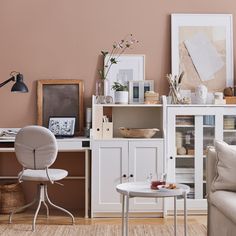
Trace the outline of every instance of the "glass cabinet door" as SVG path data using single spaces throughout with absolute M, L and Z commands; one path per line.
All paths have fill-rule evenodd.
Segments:
M 236 115 L 225 115 L 223 118 L 223 137 L 225 142 L 231 145 L 236 145 Z
M 215 116 L 182 116 L 178 115 L 180 116 L 176 116 L 176 145 L 175 168 L 175 172 L 176 182 L 186 184 L 190 187 L 190 192 L 187 197 L 191 199 L 201 199 L 205 198 L 206 194 L 206 154 L 207 146 L 212 146 L 214 141 L 215 133 Z

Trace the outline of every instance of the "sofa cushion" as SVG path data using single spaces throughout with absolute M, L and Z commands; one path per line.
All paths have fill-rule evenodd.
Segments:
M 222 141 L 215 141 L 216 157 L 216 175 L 212 183 L 212 190 L 214 191 L 219 190 L 223 190 L 236 191 L 236 149 L 226 143 Z
M 214 191 L 216 192 L 212 192 L 209 196 L 209 202 L 219 209 L 219 211 L 236 224 L 236 194 L 235 192 L 225 191 Z

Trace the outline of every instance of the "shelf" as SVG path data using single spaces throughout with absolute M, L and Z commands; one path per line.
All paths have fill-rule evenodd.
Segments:
M 176 128 L 193 128 L 195 126 L 193 125 L 176 125 Z
M 215 125 L 203 125 L 203 128 L 215 128 Z
M 94 104 L 94 106 L 99 107 L 143 107 L 141 108 L 148 107 L 163 107 L 163 105 L 161 104 Z
M 192 155 L 176 155 L 176 158 L 194 158 L 196 156 Z
M 223 132 L 233 133 L 236 132 L 236 129 L 224 129 Z

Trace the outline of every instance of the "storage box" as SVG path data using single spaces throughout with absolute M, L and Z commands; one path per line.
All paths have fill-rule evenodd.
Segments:
M 236 96 L 225 96 L 226 104 L 236 104 Z
M 102 134 L 102 138 L 105 139 L 109 139 L 113 138 L 113 122 L 103 122 L 102 131 L 103 131 Z

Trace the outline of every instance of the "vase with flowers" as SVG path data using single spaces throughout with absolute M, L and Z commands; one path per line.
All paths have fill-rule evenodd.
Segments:
M 106 95 L 105 90 L 106 90 L 107 78 L 110 70 L 112 66 L 118 63 L 118 60 L 121 55 L 128 49 L 134 48 L 132 47 L 139 42 L 135 39 L 132 34 L 129 34 L 123 39 L 118 42 L 114 42 L 112 46 L 111 52 L 105 51 L 101 51 L 102 56 L 103 58 L 104 64 L 103 68 L 98 71 L 99 73 L 100 78 L 96 82 L 96 95 L 98 96 L 102 96 Z M 104 59 L 107 57 L 107 60 Z

